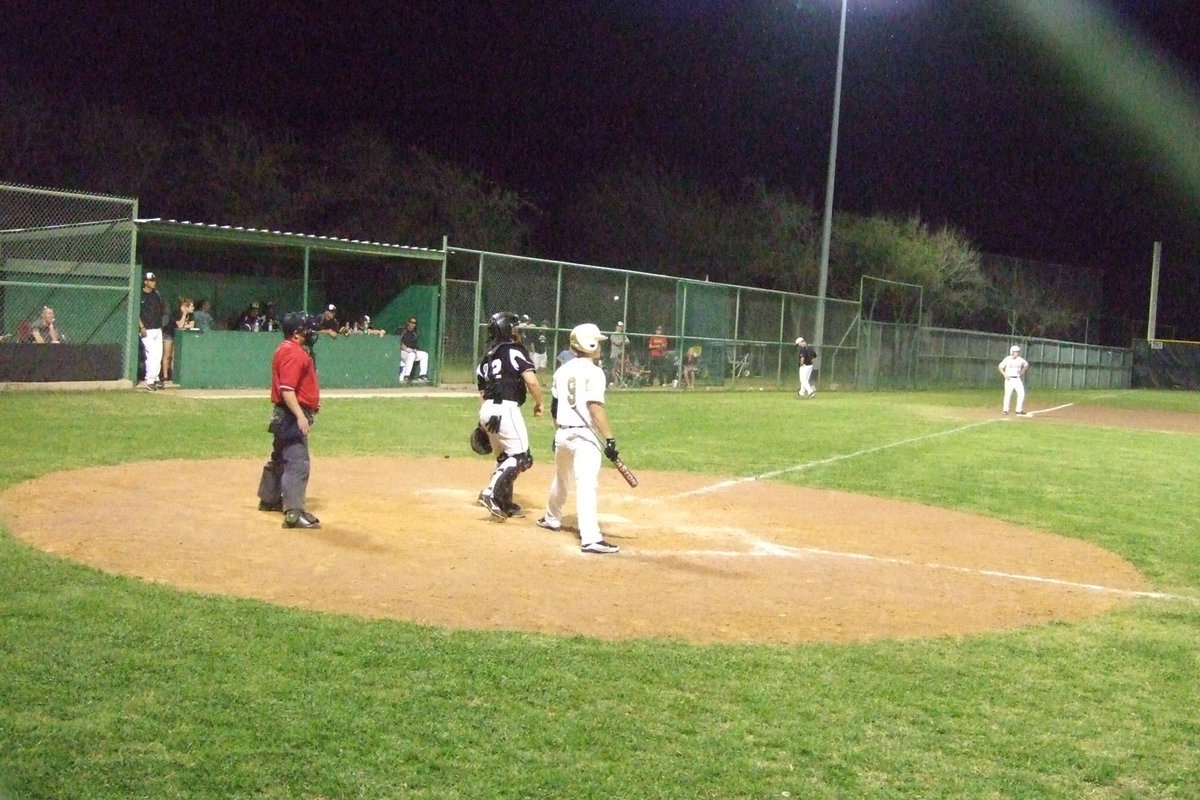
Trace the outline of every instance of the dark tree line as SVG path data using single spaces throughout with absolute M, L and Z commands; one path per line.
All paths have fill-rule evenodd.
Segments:
M 822 215 L 810 202 L 756 180 L 723 192 L 639 158 L 598 175 L 559 208 L 539 208 L 534 200 L 422 150 L 400 146 L 376 130 L 359 128 L 310 139 L 291 131 L 265 130 L 234 118 L 161 121 L 119 107 L 59 101 L 38 93 L 0 87 L 0 181 L 138 197 L 143 212 L 153 216 L 440 248 L 443 235 L 460 246 L 811 294 L 817 292 Z M 967 237 L 947 227 L 932 228 L 919 219 L 837 214 L 833 230 L 828 291 L 830 297 L 857 298 L 862 275 L 924 287 L 924 320 L 930 324 L 1007 332 L 1020 319 L 1020 332 L 1068 338 L 1089 311 L 1063 287 L 991 279 Z M 886 308 L 869 312 L 886 320 Z

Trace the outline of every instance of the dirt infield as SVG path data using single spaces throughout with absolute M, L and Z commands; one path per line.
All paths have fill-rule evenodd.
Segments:
M 1147 587 L 1135 569 L 1116 555 L 1088 544 L 945 509 L 758 481 L 710 491 L 720 477 L 644 472 L 640 488 L 631 491 L 611 468 L 601 475 L 601 522 L 607 538 L 623 548 L 616 556 L 583 555 L 572 530 L 552 534 L 533 524 L 542 510 L 551 469 L 543 462 L 519 479 L 515 499 L 529 510 L 528 517 L 497 524 L 474 501 L 491 465 L 487 459 L 332 459 L 315 455 L 309 507 L 324 521 L 322 530 L 303 532 L 281 529 L 281 515 L 256 511 L 260 460 L 153 462 L 52 474 L 13 487 L 0 496 L 0 516 L 22 541 L 109 572 L 168 583 L 189 590 L 254 598 L 282 605 L 463 629 L 520 630 L 610 638 L 669 638 L 700 642 L 788 642 L 956 635 L 1097 615 Z

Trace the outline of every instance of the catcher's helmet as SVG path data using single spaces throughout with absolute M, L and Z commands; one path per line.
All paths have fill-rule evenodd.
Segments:
M 497 343 L 509 341 L 520 341 L 520 332 L 521 320 L 519 316 L 512 312 L 502 311 L 493 314 L 490 318 L 487 328 L 489 340 Z
M 593 355 L 599 351 L 601 341 L 607 340 L 608 337 L 601 333 L 597 325 L 590 323 L 584 323 L 573 328 L 570 334 L 570 347 L 577 352 L 586 355 Z

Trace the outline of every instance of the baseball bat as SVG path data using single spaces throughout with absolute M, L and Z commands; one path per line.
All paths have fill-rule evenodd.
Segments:
M 626 465 L 619 456 L 612 461 L 615 467 L 625 480 L 631 487 L 636 488 L 639 484 L 639 480 Z

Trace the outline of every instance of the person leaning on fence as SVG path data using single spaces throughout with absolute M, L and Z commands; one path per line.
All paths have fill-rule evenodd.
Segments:
M 238 323 L 238 329 L 242 331 L 255 332 L 260 332 L 262 328 L 263 317 L 259 301 L 253 301 L 247 308 L 240 317 Z
M 163 350 L 163 328 L 168 316 L 167 308 L 157 289 L 157 278 L 155 272 L 145 272 L 143 280 L 143 286 L 140 298 L 139 329 L 144 356 L 145 373 L 144 378 L 146 388 L 151 391 L 163 388 L 161 373 Z
M 193 317 L 195 324 L 195 330 L 202 332 L 211 330 L 213 326 L 213 318 L 211 312 L 211 303 L 206 299 L 201 299 L 196 301 Z
M 194 315 L 194 303 L 190 297 L 179 297 L 178 310 L 175 314 L 171 315 L 163 329 L 163 348 L 162 365 L 160 375 L 163 381 L 174 381 L 175 333 L 179 330 L 191 330 L 195 328 Z
M 328 304 L 322 315 L 319 329 L 319 333 L 328 335 L 332 338 L 336 338 L 343 331 L 344 327 L 337 317 L 337 307 L 333 304 Z
M 30 337 L 34 343 L 43 344 L 58 344 L 63 343 L 67 340 L 56 321 L 54 309 L 48 306 L 44 306 L 38 320 L 31 326 Z
M 1010 349 L 1010 354 L 999 363 L 998 370 L 1004 378 L 1004 395 L 1002 412 L 1005 416 L 1009 413 L 1010 401 L 1014 392 L 1016 396 L 1016 415 L 1025 415 L 1023 407 L 1025 398 L 1025 389 L 1023 383 L 1023 377 L 1030 364 L 1021 356 L 1021 348 L 1014 344 Z

